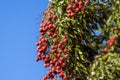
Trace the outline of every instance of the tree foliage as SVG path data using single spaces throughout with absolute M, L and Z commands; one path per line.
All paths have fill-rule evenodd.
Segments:
M 63 80 L 72 80 L 76 79 L 83 80 L 114 80 L 119 80 L 120 76 L 119 74 L 120 68 L 120 15 L 120 1 L 118 0 L 51 0 L 46 11 L 44 12 L 44 16 L 41 23 L 39 33 L 40 31 L 40 40 L 36 43 L 38 54 L 36 61 L 43 60 L 44 62 L 44 67 L 49 67 L 50 69 L 42 79 L 42 80 L 46 80 L 49 79 L 54 80 L 58 77 L 59 77 Z

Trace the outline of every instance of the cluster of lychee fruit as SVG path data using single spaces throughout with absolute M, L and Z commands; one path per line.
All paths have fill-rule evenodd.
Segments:
M 113 46 L 117 38 L 116 36 L 113 36 L 111 39 L 107 40 L 107 45 L 111 47 Z M 108 48 L 106 46 L 104 49 L 104 53 L 108 53 Z
M 50 68 L 48 72 L 42 79 L 43 80 L 51 79 L 52 80 L 56 80 L 55 76 L 59 76 L 62 80 L 68 80 L 70 79 L 69 75 L 66 74 L 65 69 L 67 65 L 67 61 L 69 57 L 68 48 L 67 50 L 66 44 L 68 41 L 67 36 L 63 35 L 62 34 L 60 39 L 60 35 L 58 38 L 58 34 L 57 29 L 58 28 L 57 24 L 54 23 L 55 19 L 56 21 L 57 16 L 51 12 L 50 11 L 46 12 L 48 11 L 44 12 L 44 18 L 42 20 L 42 24 L 40 25 L 40 29 L 39 31 L 41 35 L 41 36 L 38 42 L 36 42 L 37 49 L 38 55 L 36 59 L 37 63 L 40 59 L 41 60 L 44 62 L 44 66 L 45 68 L 48 67 Z
M 55 80 L 54 76 L 56 75 L 60 75 L 58 76 L 63 80 L 69 80 L 69 76 L 67 75 L 66 74 L 64 70 L 66 68 L 67 62 L 66 60 L 69 58 L 69 55 L 67 50 L 64 45 L 67 41 L 66 37 L 63 37 L 63 41 L 62 39 L 58 44 L 54 45 L 51 46 L 51 49 L 49 54 L 51 54 L 51 58 L 46 60 L 50 61 L 48 62 L 49 64 L 48 65 L 44 65 L 45 67 L 49 67 L 47 66 L 49 65 L 50 69 L 46 75 L 46 76 L 43 77 L 43 80 L 50 79 Z
M 84 4 L 82 0 L 70 0 L 70 3 L 72 3 L 68 5 L 66 9 L 67 11 L 67 16 L 71 18 L 76 16 L 77 13 L 81 11 L 85 12 L 85 8 Z M 86 4 L 90 4 L 90 0 L 86 0 Z
M 111 46 L 110 47 L 114 45 L 115 41 L 117 38 L 118 37 L 114 36 L 112 38 L 107 41 L 107 45 Z

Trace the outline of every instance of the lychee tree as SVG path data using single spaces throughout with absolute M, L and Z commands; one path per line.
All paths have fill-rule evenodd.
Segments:
M 37 61 L 42 60 L 44 63 L 44 68 L 49 67 L 49 69 L 45 76 L 41 79 L 44 80 L 56 80 L 59 78 L 62 80 L 72 80 L 76 79 L 83 80 L 119 80 L 120 76 L 119 74 L 120 70 L 120 17 L 120 1 L 118 0 L 51 0 L 48 5 L 47 10 L 43 12 L 43 17 L 39 32 L 40 32 L 40 37 L 38 41 L 36 43 L 38 54 L 36 60 Z

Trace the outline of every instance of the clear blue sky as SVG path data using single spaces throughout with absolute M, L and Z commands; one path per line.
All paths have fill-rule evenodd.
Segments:
M 0 80 L 40 80 L 42 76 L 46 73 L 47 69 L 44 69 L 43 64 L 42 62 L 35 62 L 35 59 L 37 55 L 35 43 L 38 39 L 39 34 L 38 32 L 40 21 L 41 20 L 43 11 L 45 10 L 48 4 L 48 0 L 1 0 L 0 3 Z

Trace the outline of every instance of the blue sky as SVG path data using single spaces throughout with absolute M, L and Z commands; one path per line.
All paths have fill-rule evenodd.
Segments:
M 41 21 L 43 11 L 45 10 L 48 4 L 48 0 L 1 0 L 0 5 L 0 80 L 40 80 L 42 76 L 46 73 L 47 69 L 44 69 L 43 64 L 42 62 L 35 62 L 35 59 L 37 55 L 35 43 L 38 39 L 39 35 L 38 31 L 39 29 L 39 25 Z

